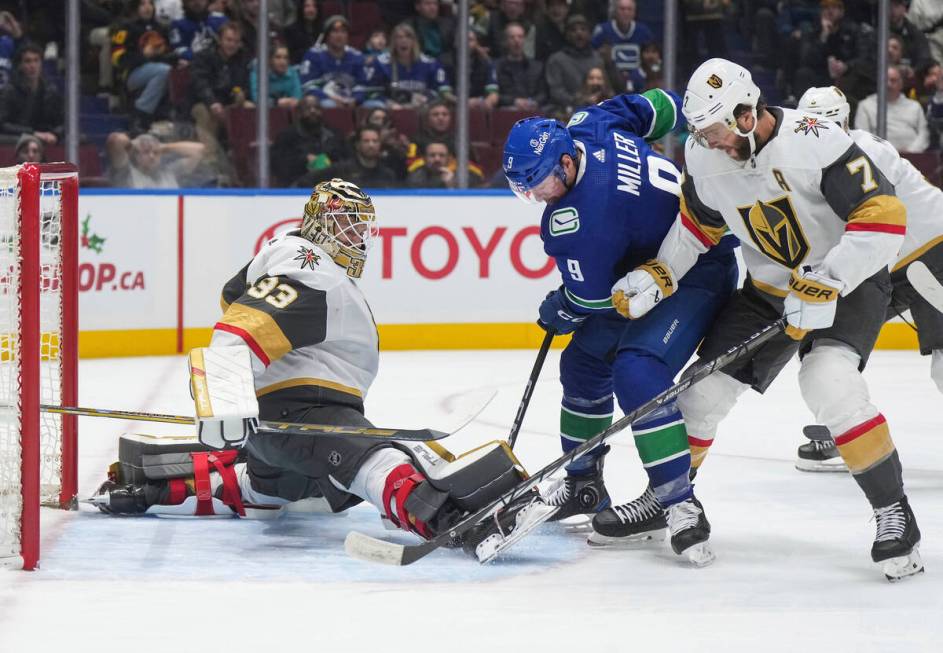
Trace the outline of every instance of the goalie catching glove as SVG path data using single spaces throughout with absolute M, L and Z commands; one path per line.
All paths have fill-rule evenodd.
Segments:
M 790 291 L 784 301 L 784 314 L 787 320 L 786 334 L 796 340 L 800 340 L 811 330 L 831 327 L 834 322 L 838 298 L 844 284 L 819 272 L 813 271 L 811 267 L 807 266 L 793 271 L 789 283 Z
M 259 408 L 255 393 L 249 348 L 241 345 L 233 346 L 198 348 L 191 350 L 189 358 L 191 396 L 194 400 L 198 441 L 211 448 L 218 450 L 241 447 L 249 435 L 257 430 L 259 422 Z
M 637 319 L 642 317 L 664 299 L 673 294 L 677 286 L 673 272 L 667 263 L 652 259 L 641 265 L 621 279 L 612 287 L 612 301 L 614 309 L 621 315 L 629 319 Z

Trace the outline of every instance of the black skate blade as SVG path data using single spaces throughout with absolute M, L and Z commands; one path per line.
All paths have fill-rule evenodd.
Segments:
M 802 430 L 804 436 L 810 440 L 821 441 L 831 441 L 832 437 L 828 428 L 823 425 L 813 424 L 804 426 Z

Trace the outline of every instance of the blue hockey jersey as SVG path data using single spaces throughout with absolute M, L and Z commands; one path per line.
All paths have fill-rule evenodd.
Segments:
M 411 66 L 407 67 L 393 61 L 390 53 L 386 52 L 379 55 L 367 70 L 367 75 L 371 96 L 388 98 L 401 103 L 408 103 L 410 94 L 416 93 L 430 97 L 451 91 L 445 71 L 437 60 L 422 54 Z
M 598 24 L 593 32 L 591 44 L 593 49 L 598 49 L 605 45 L 610 45 L 612 61 L 620 71 L 627 72 L 639 68 L 641 64 L 641 47 L 656 40 L 653 33 L 649 27 L 643 23 L 633 22 L 628 31 L 624 33 L 619 30 L 615 20 L 611 20 L 606 22 Z
M 198 18 L 188 15 L 171 23 L 169 33 L 170 47 L 183 59 L 192 60 L 194 54 L 204 49 L 214 46 L 219 29 L 228 19 L 223 13 L 211 12 L 204 18 Z
M 655 140 L 671 130 L 683 119 L 678 96 L 660 89 L 653 89 L 641 95 L 621 95 L 575 113 L 567 127 L 581 154 L 576 182 L 563 198 L 545 208 L 541 222 L 541 236 L 546 254 L 554 258 L 562 276 L 566 296 L 576 313 L 612 310 L 611 289 L 615 282 L 640 264 L 655 257 L 679 210 L 680 173 L 674 163 L 653 150 L 645 139 Z M 726 256 L 738 241 L 729 237 L 705 256 Z
M 359 105 L 366 96 L 366 82 L 365 61 L 361 51 L 347 45 L 341 58 L 336 58 L 325 45 L 319 44 L 310 48 L 305 54 L 299 68 L 303 93 L 316 95 L 320 98 L 352 97 Z

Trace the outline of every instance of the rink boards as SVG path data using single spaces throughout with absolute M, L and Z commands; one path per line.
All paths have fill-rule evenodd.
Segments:
M 298 224 L 308 194 L 302 191 L 119 191 L 86 188 L 80 195 L 80 356 L 87 357 L 172 354 L 205 344 L 220 313 L 220 291 L 224 283 L 247 263 L 265 240 Z M 561 282 L 553 262 L 543 253 L 539 235 L 540 207 L 526 205 L 505 191 L 373 191 L 381 229 L 360 284 L 369 300 L 380 331 L 382 349 L 436 349 L 513 348 L 536 346 L 541 336 L 534 322 L 540 300 Z M 899 322 L 887 325 L 878 346 L 889 348 L 914 348 L 916 342 L 909 327 Z

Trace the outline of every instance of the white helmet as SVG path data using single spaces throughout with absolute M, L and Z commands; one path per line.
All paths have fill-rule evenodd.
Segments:
M 846 131 L 848 130 L 848 122 L 850 114 L 850 106 L 843 92 L 835 86 L 828 87 L 812 87 L 805 91 L 798 103 L 798 110 L 808 113 L 825 117 L 837 123 Z
M 702 63 L 694 72 L 688 82 L 683 101 L 682 110 L 694 135 L 713 124 L 721 123 L 738 135 L 750 139 L 751 153 L 755 151 L 755 143 L 753 135 L 756 123 L 756 107 L 760 98 L 760 89 L 753 81 L 751 75 L 747 69 L 731 61 L 719 58 L 713 58 Z M 747 132 L 743 132 L 738 128 L 734 110 L 741 105 L 749 106 L 754 116 L 754 127 Z

